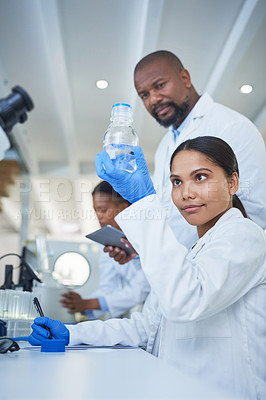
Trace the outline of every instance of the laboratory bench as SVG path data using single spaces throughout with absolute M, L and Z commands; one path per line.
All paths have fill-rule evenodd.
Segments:
M 67 350 L 61 353 L 42 352 L 39 350 L 27 349 L 28 343 L 19 343 L 21 350 L 11 353 L 0 354 L 0 399 L 5 400 L 69 400 L 99 400 L 147 400 L 166 399 L 195 400 L 230 400 L 229 397 L 186 376 L 177 369 L 171 366 L 138 348 L 121 349 L 99 348 L 92 348 L 84 350 Z

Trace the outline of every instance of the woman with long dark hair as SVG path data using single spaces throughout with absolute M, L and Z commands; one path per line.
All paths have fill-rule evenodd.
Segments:
M 117 343 L 146 346 L 146 350 L 174 365 L 191 376 L 199 378 L 206 383 L 215 385 L 242 399 L 262 399 L 266 398 L 266 256 L 266 239 L 264 231 L 248 218 L 236 195 L 239 184 L 237 160 L 230 146 L 220 139 L 212 137 L 201 137 L 184 142 L 174 153 L 171 160 L 172 199 L 177 208 L 189 224 L 197 226 L 198 240 L 189 250 L 179 243 L 170 227 L 166 224 L 166 216 L 149 176 L 143 153 L 138 146 L 135 150 L 137 170 L 131 174 L 115 169 L 107 153 L 103 152 L 96 157 L 97 175 L 111 183 L 115 190 L 133 204 L 115 218 L 140 256 L 142 267 L 152 289 L 151 295 L 142 313 L 134 313 L 130 319 L 88 322 L 67 328 L 61 323 L 40 317 L 35 322 L 30 340 L 33 344 L 39 342 L 42 337 L 47 337 L 47 331 L 39 325 L 46 324 L 50 328 L 54 336 L 63 337 L 72 344 L 83 343 L 110 345 Z

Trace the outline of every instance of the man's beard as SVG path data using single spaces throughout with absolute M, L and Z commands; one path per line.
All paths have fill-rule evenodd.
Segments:
M 161 126 L 166 127 L 170 127 L 168 126 L 174 125 L 181 119 L 185 116 L 189 108 L 189 103 L 185 102 L 180 106 L 173 102 L 168 102 L 163 104 L 163 106 L 169 106 L 173 108 L 174 109 L 174 113 L 167 119 L 162 120 L 158 117 L 157 112 L 158 109 L 162 107 L 162 104 L 159 105 L 152 110 L 152 115 Z

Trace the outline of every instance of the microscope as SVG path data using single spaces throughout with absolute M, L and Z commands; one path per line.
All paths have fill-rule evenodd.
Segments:
M 10 134 L 15 124 L 20 123 L 24 123 L 27 119 L 27 113 L 35 107 L 28 93 L 21 86 L 15 86 L 7 97 L 0 99 L 0 161 L 4 159 L 7 151 L 12 147 L 16 148 L 14 140 Z M 22 291 L 18 292 L 14 290 L 14 286 L 12 279 L 13 265 L 6 265 L 5 276 L 5 281 L 0 289 L 0 311 L 5 309 L 5 305 L 9 300 L 9 302 L 20 295 L 19 301 L 16 302 L 20 309 L 16 311 L 15 303 L 13 304 L 14 312 L 13 320 L 7 321 L 15 326 L 17 324 L 16 317 L 21 317 L 23 304 L 27 305 L 31 299 L 32 294 L 30 292 L 33 280 L 41 281 L 37 275 L 21 256 L 16 254 L 11 253 L 0 257 L 1 259 L 9 255 L 15 255 L 19 257 L 21 261 L 21 267 L 23 271 L 23 278 L 24 276 Z M 28 329 L 29 322 L 25 319 L 26 326 L 24 328 Z M 6 321 L 1 321 L 1 323 L 6 325 Z M 5 312 L 1 317 L 6 318 Z
M 6 151 L 13 145 L 15 147 L 10 133 L 16 123 L 24 123 L 27 119 L 27 112 L 32 110 L 34 107 L 33 101 L 25 90 L 19 86 L 12 87 L 12 92 L 7 97 L 0 99 L 0 161 L 4 159 Z M 25 284 L 30 283 L 27 281 L 34 279 L 38 280 L 40 283 L 40 279 L 36 276 L 27 263 L 22 259 L 21 267 L 25 273 Z M 12 273 L 13 265 L 6 265 L 5 281 L 1 288 L 2 289 L 12 289 L 13 284 L 12 279 Z M 23 290 L 28 290 L 29 286 Z
M 12 93 L 5 98 L 0 99 L 0 162 L 5 156 L 5 152 L 9 149 L 12 144 L 12 139 L 9 135 L 12 130 L 13 126 L 17 123 L 24 123 L 27 119 L 27 111 L 31 111 L 34 107 L 33 101 L 28 94 L 23 88 L 19 86 L 12 87 Z

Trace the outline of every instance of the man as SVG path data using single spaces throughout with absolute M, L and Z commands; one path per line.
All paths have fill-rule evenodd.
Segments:
M 156 51 L 144 57 L 135 67 L 134 76 L 135 87 L 147 110 L 157 121 L 160 125 L 170 128 L 159 144 L 155 157 L 154 185 L 169 216 L 168 222 L 175 232 L 178 240 L 188 248 L 192 246 L 197 239 L 196 229 L 188 224 L 186 222 L 174 206 L 171 197 L 171 188 L 169 163 L 172 154 L 179 144 L 188 139 L 206 135 L 219 137 L 226 141 L 232 148 L 237 156 L 240 174 L 240 187 L 237 194 L 243 203 L 249 217 L 263 228 L 266 229 L 266 162 L 265 145 L 261 135 L 255 126 L 244 116 L 220 104 L 214 102 L 212 98 L 206 93 L 200 96 L 192 85 L 190 75 L 181 62 L 174 54 L 168 51 Z M 106 249 L 111 256 L 121 263 L 128 261 L 124 253 L 118 249 Z

